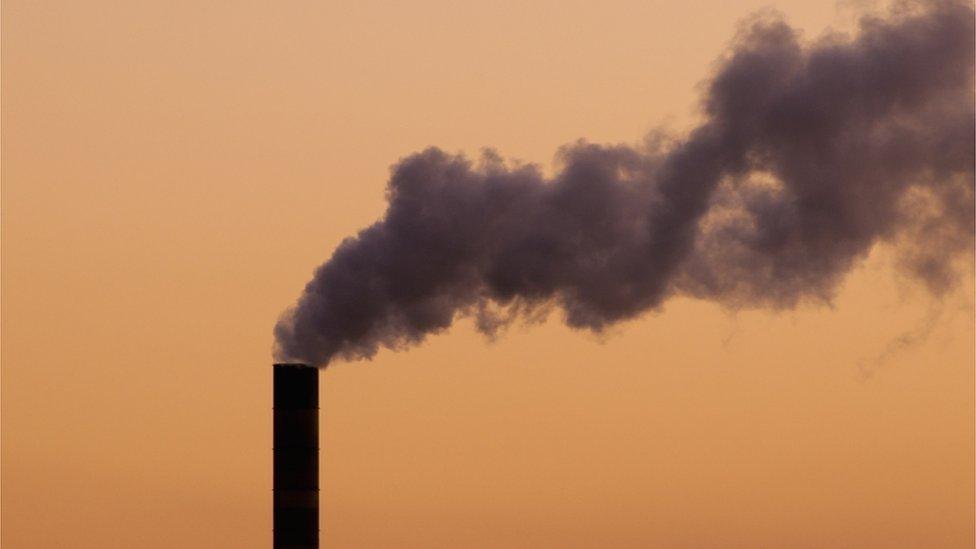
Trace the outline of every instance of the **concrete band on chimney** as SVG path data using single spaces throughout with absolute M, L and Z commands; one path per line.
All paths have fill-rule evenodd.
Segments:
M 318 369 L 304 364 L 275 364 L 273 369 L 274 399 L 274 446 L 273 472 L 274 494 L 273 521 L 273 545 L 275 549 L 317 549 L 319 545 L 318 502 L 319 491 L 318 474 L 319 453 L 318 440 Z

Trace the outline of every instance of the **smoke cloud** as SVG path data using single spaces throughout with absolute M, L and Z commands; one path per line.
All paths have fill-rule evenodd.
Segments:
M 561 309 L 568 326 L 596 331 L 660 307 L 669 297 L 680 295 L 713 300 L 732 307 L 789 308 L 806 301 L 828 301 L 842 278 L 879 242 L 899 249 L 902 266 L 937 294 L 953 286 L 959 263 L 970 257 L 974 240 L 974 10 L 968 3 L 938 1 L 902 4 L 886 17 L 864 16 L 856 36 L 828 35 L 811 44 L 800 43 L 798 32 L 774 15 L 748 19 L 704 90 L 701 124 L 681 138 L 650 137 L 639 146 L 603 146 L 580 141 L 559 150 L 557 174 L 548 179 L 537 166 L 512 164 L 489 150 L 477 162 L 430 147 L 395 164 L 388 186 L 388 209 L 381 220 L 342 242 L 275 327 L 275 358 L 324 366 L 335 358 L 369 358 L 381 347 L 402 349 L 449 327 L 458 317 L 473 316 L 481 330 L 491 335 L 510 322 Z

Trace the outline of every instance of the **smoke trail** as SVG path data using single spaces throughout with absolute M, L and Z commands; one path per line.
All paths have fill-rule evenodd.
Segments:
M 513 166 L 489 151 L 477 163 L 432 148 L 403 159 L 393 169 L 388 188 L 389 209 L 380 221 L 344 241 L 317 271 L 296 304 L 275 327 L 277 359 L 324 365 L 336 356 L 351 359 L 373 356 L 380 346 L 402 349 L 448 327 L 459 316 L 474 315 L 481 330 L 490 334 L 514 319 L 560 307 L 569 326 L 597 330 L 656 308 L 670 296 L 684 294 L 737 306 L 791 307 L 804 300 L 827 300 L 842 277 L 879 241 L 900 247 L 905 268 L 937 293 L 952 285 L 954 262 L 971 251 L 974 234 L 974 12 L 969 4 L 947 1 L 905 5 L 887 18 L 865 17 L 855 38 L 832 35 L 804 48 L 794 30 L 774 16 L 748 20 L 708 86 L 703 101 L 703 122 L 680 141 L 651 140 L 639 147 L 572 144 L 559 151 L 560 170 L 550 180 L 534 166 Z

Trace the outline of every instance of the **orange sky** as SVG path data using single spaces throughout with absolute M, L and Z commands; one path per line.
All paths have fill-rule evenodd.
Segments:
M 402 156 L 429 145 L 471 153 L 492 145 L 505 155 L 548 165 L 557 146 L 584 136 L 596 142 L 633 142 L 661 123 L 680 130 L 693 120 L 698 88 L 732 36 L 738 19 L 763 5 L 773 5 L 814 38 L 828 26 L 849 26 L 853 11 L 827 2 L 611 1 L 351 3 L 345 6 L 312 2 L 6 2 L 2 13 L 2 542 L 5 547 L 268 547 L 271 540 L 271 327 L 336 243 L 382 214 L 387 167 Z M 878 249 L 845 283 L 833 305 L 774 314 L 754 310 L 734 315 L 711 304 L 675 299 L 662 312 L 622 325 L 601 339 L 569 330 L 557 322 L 515 329 L 489 344 L 466 322 L 406 353 L 381 352 L 371 363 L 337 364 L 322 375 L 322 524 L 325 547 L 971 547 L 974 542 L 974 352 L 972 283 L 938 303 L 893 270 L 889 251 Z

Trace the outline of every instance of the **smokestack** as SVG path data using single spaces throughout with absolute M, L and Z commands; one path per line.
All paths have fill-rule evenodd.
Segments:
M 273 472 L 274 494 L 273 525 L 273 545 L 275 549 L 315 549 L 319 548 L 318 500 L 318 369 L 304 364 L 292 363 L 274 364 L 273 372 L 274 396 Z

